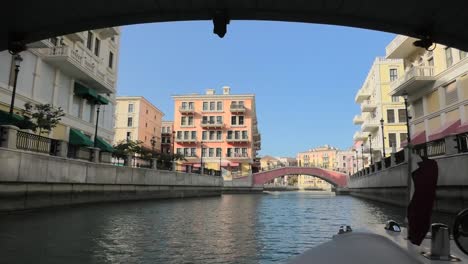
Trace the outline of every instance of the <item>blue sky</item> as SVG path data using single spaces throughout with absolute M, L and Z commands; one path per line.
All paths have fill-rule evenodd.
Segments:
M 351 118 L 360 111 L 354 100 L 355 94 L 362 84 L 375 57 L 384 55 L 385 47 L 393 38 L 394 34 L 344 27 L 298 23 L 247 21 L 231 21 L 226 36 L 222 39 L 213 34 L 211 21 L 146 24 L 127 26 L 122 29 L 118 87 L 118 95 L 142 95 L 164 112 L 166 121 L 172 119 L 174 110 L 171 94 L 203 93 L 207 88 L 216 88 L 218 93 L 224 85 L 231 86 L 231 93 L 256 93 L 257 113 L 262 140 L 261 155 L 295 156 L 296 153 L 319 145 L 328 144 L 344 149 L 352 145 L 352 135 L 359 127 L 353 125 Z

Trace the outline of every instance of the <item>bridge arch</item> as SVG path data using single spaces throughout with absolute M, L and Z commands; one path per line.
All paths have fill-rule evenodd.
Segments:
M 151 1 L 145 0 L 120 1 L 110 0 L 81 0 L 78 8 L 72 8 L 65 4 L 60 4 L 55 0 L 17 0 L 7 2 L 4 8 L 12 12 L 4 12 L 0 25 L 0 50 L 5 50 L 10 41 L 31 42 L 55 36 L 99 28 L 142 23 L 176 21 L 211 20 L 217 13 L 222 12 L 227 14 L 230 20 L 259 20 L 301 22 L 349 26 L 396 33 L 420 38 L 430 35 L 434 41 L 464 50 L 468 50 L 468 36 L 465 32 L 468 25 L 465 13 L 468 8 L 468 1 L 459 1 L 455 4 L 451 5 L 441 0 L 426 0 L 423 4 L 417 1 L 395 0 L 386 4 L 373 0 L 355 0 L 339 1 L 335 0 L 315 1 L 273 0 L 269 1 L 247 0 L 242 1 L 234 0 L 215 1 L 209 0 L 177 0 L 171 1 L 155 0 Z M 337 41 L 342 41 L 345 46 L 347 41 L 337 37 Z
M 272 170 L 259 172 L 252 175 L 253 178 L 252 181 L 254 185 L 262 185 L 276 178 L 287 175 L 307 175 L 317 177 L 331 184 L 336 187 L 347 187 L 347 181 L 348 177 L 346 174 L 339 172 L 313 167 L 283 167 L 275 169 Z

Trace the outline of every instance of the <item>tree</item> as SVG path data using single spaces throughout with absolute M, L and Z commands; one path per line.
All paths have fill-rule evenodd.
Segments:
M 22 112 L 22 116 L 23 116 L 25 120 L 31 122 L 33 125 L 29 128 L 35 132 L 39 131 L 39 135 L 45 132 L 48 134 L 52 129 L 56 127 L 61 119 L 65 114 L 62 108 L 58 107 L 57 109 L 53 107 L 49 104 L 35 104 L 34 106 L 30 103 L 25 103 L 25 108 Z

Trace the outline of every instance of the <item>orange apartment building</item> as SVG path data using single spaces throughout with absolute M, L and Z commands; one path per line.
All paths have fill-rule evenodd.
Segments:
M 116 98 L 116 114 L 114 145 L 124 140 L 142 141 L 143 147 L 149 150 L 152 149 L 151 140 L 153 137 L 156 142 L 154 150 L 160 153 L 161 149 L 161 131 L 162 119 L 164 115 L 161 111 L 142 96 L 121 96 Z
M 207 169 L 221 170 L 225 180 L 249 175 L 256 163 L 257 152 L 261 146 L 261 138 L 258 129 L 254 94 L 230 94 L 230 87 L 223 87 L 222 94 L 216 94 L 214 89 L 208 89 L 205 94 L 177 95 L 173 96 L 175 108 L 173 129 L 175 133 L 174 147 L 176 152 L 184 155 L 187 161 L 179 161 L 176 169 L 181 171 Z
M 173 128 L 173 121 L 162 121 L 161 138 L 162 138 L 161 143 L 161 153 L 171 154 L 172 153 L 173 133 L 174 129 Z

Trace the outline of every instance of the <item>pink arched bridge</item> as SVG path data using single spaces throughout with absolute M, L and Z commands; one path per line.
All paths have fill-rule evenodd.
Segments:
M 253 174 L 253 181 L 252 179 L 254 185 L 262 185 L 278 177 L 289 175 L 307 175 L 314 176 L 326 181 L 331 184 L 337 187 L 347 187 L 347 175 L 343 173 L 314 167 L 283 167 L 275 169 L 272 170 L 259 172 Z

